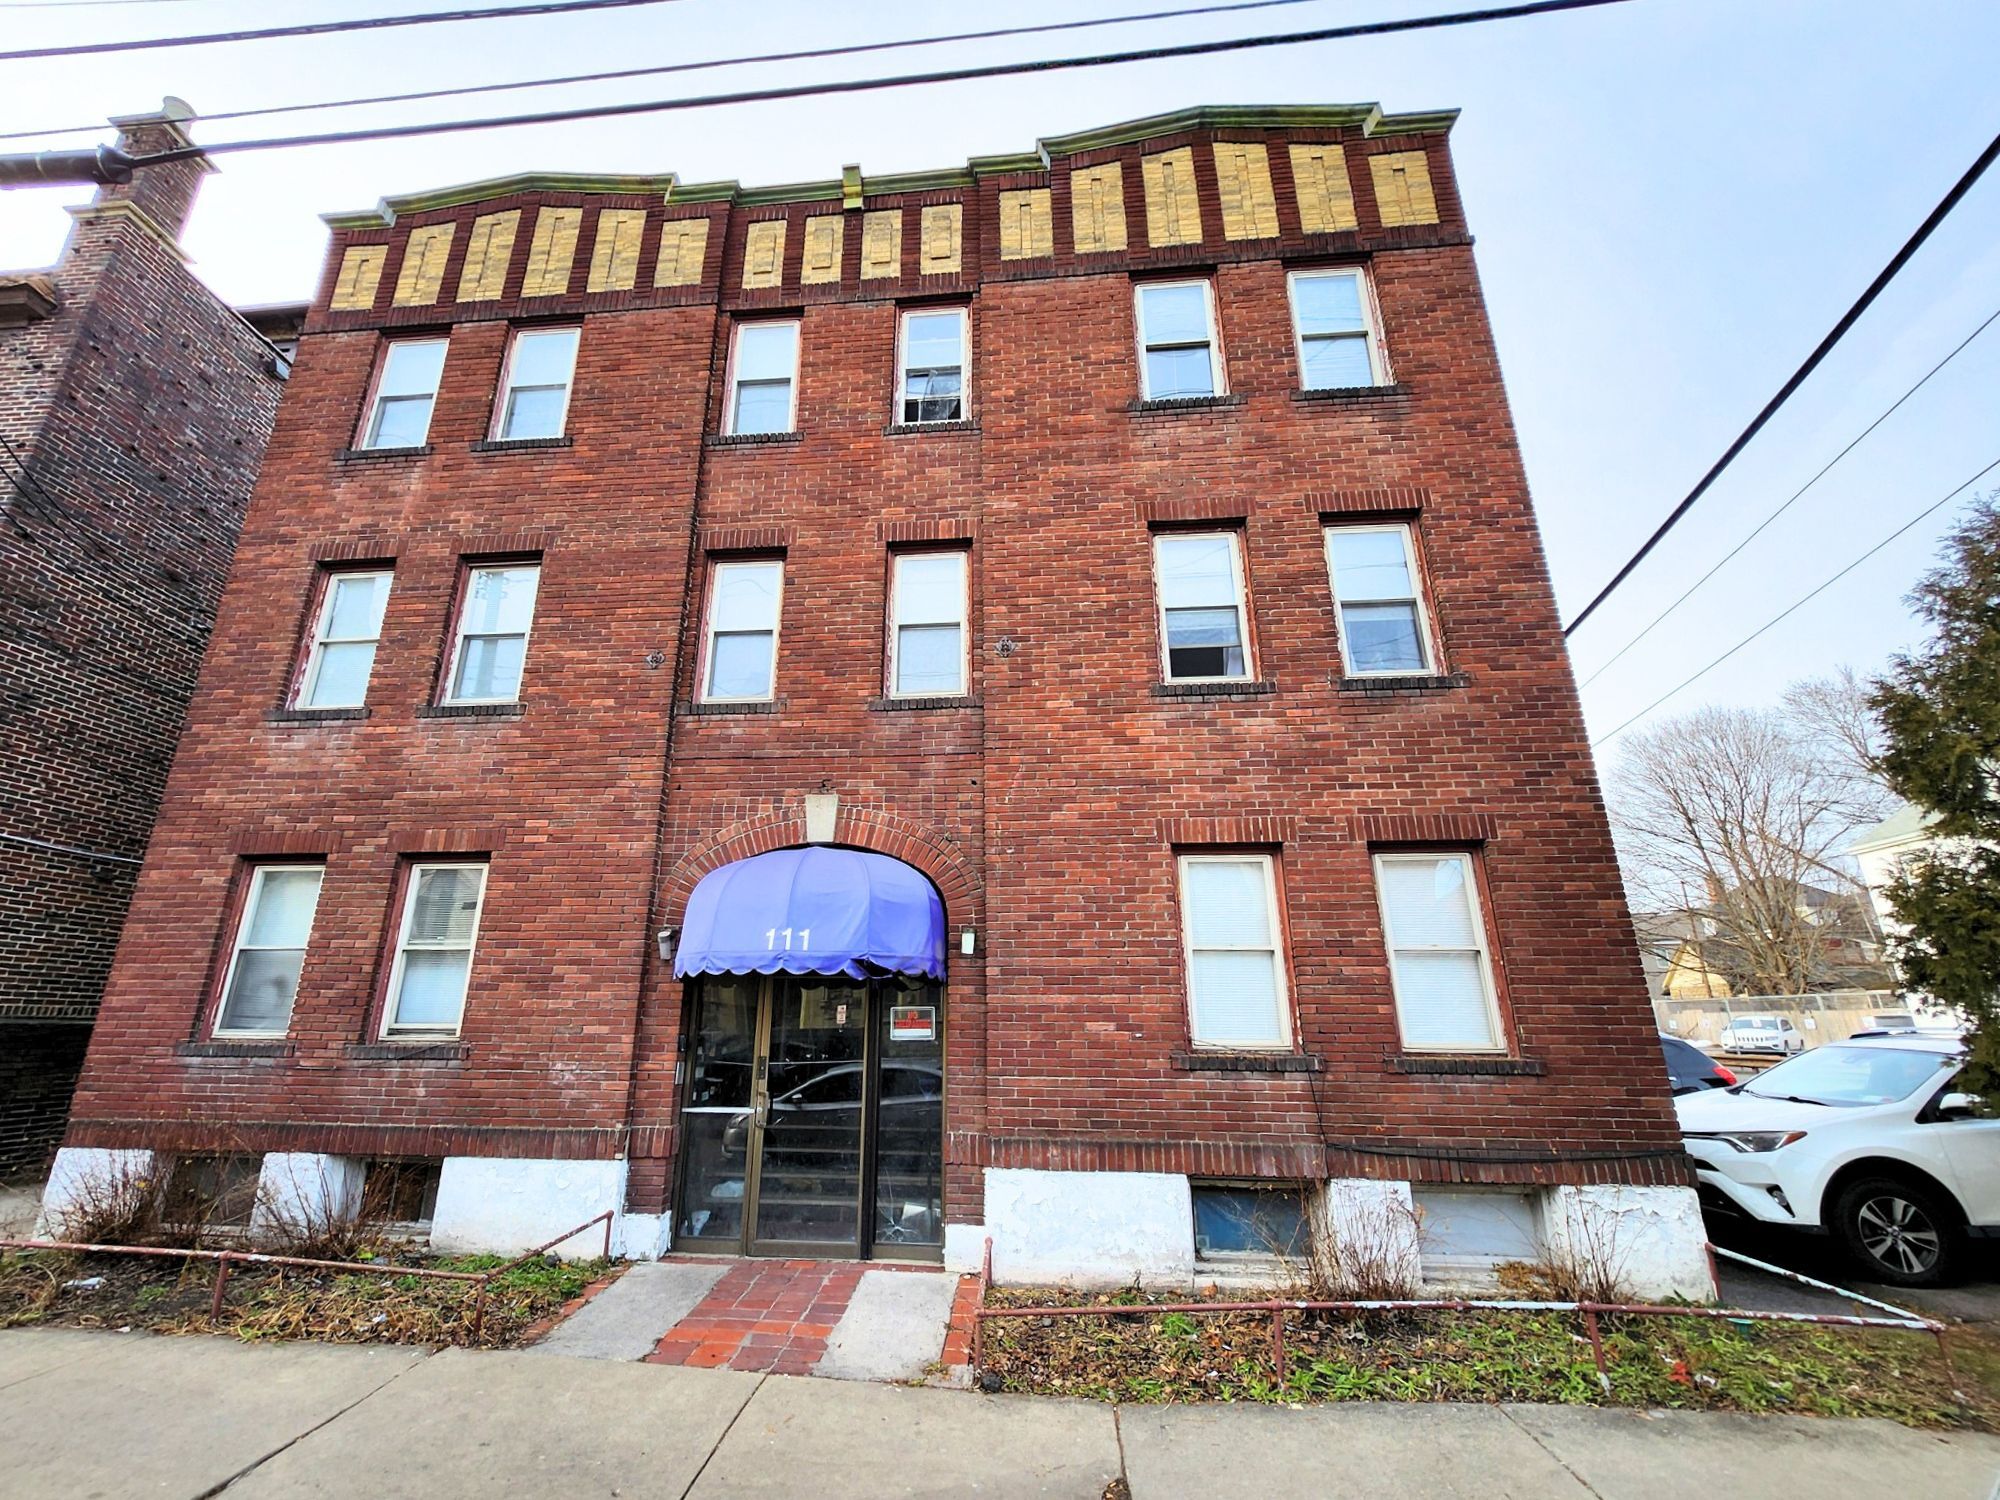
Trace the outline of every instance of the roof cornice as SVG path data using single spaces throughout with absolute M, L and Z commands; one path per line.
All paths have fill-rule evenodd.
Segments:
M 1449 133 L 1459 111 L 1437 110 L 1387 115 L 1376 102 L 1351 104 L 1200 106 L 1064 135 L 1041 138 L 1034 151 L 974 157 L 962 167 L 863 177 L 863 191 L 870 197 L 968 188 L 984 177 L 1046 170 L 1055 159 L 1193 130 L 1359 129 L 1366 136 Z M 753 206 L 843 199 L 841 179 L 745 188 L 734 181 L 681 185 L 675 174 L 622 175 L 531 172 L 385 198 L 373 209 L 322 215 L 334 230 L 369 230 L 392 226 L 400 217 L 531 192 L 653 195 L 675 205 L 716 202 Z

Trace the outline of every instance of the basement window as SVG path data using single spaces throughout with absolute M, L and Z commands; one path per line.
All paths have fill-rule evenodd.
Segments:
M 163 1222 L 179 1228 L 248 1228 L 257 1199 L 262 1157 L 254 1155 L 186 1155 L 175 1157 L 169 1171 L 162 1208 Z
M 1299 1184 L 1239 1184 L 1198 1182 L 1191 1185 L 1196 1257 L 1199 1262 L 1299 1260 L 1309 1252 L 1310 1233 L 1305 1191 Z
M 1542 1237 L 1534 1194 L 1515 1189 L 1433 1188 L 1414 1186 L 1412 1199 L 1419 1215 L 1421 1263 L 1426 1280 L 1449 1282 L 1455 1277 L 1485 1277 L 1501 1264 L 1536 1261 L 1542 1253 Z
M 365 450 L 421 447 L 426 441 L 446 355 L 447 339 L 399 339 L 388 344 L 379 369 L 374 396 L 359 447 Z
M 366 1164 L 363 1188 L 364 1215 L 369 1221 L 406 1229 L 427 1230 L 434 1219 L 441 1177 L 441 1160 L 434 1159 L 383 1158 L 371 1160 Z

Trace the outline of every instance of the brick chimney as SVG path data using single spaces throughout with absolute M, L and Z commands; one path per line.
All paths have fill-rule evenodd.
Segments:
M 171 240 L 178 242 L 203 178 L 215 168 L 204 156 L 160 166 L 138 168 L 131 183 L 101 187 L 95 203 L 128 202 L 143 212 Z M 120 130 L 119 149 L 135 157 L 193 145 L 187 129 L 196 117 L 190 105 L 175 96 L 166 96 L 157 112 L 114 118 L 110 122 Z

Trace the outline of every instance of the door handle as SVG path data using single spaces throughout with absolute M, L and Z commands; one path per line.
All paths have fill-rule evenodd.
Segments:
M 753 1116 L 756 1126 L 761 1129 L 768 1126 L 770 1113 L 770 1101 L 768 1095 L 757 1098 L 753 1106 Z

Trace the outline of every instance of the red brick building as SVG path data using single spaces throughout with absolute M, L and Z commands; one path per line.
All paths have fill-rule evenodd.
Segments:
M 626 1248 L 972 1258 L 990 1234 L 1000 1275 L 1181 1279 L 1294 1231 L 1302 1194 L 1350 1226 L 1428 1215 L 1433 1270 L 1616 1224 L 1649 1290 L 1709 1285 L 1652 1024 L 1446 148 L 1452 115 L 1322 107 L 1195 110 L 1057 139 L 959 169 L 758 189 L 657 178 L 524 177 L 443 190 L 332 218 L 334 236 L 90 1054 L 63 1165 L 69 1178 L 141 1152 L 259 1159 L 266 1188 L 340 1197 L 392 1162 L 440 1245 L 523 1245 L 613 1207 Z M 928 902 L 919 957 L 885 960 L 867 946 L 891 901 Z
M 209 165 L 196 159 L 145 173 L 72 211 L 75 223 L 58 264 L 40 272 L 0 273 L 0 913 L 0 1182 L 39 1174 L 61 1140 L 68 1105 L 282 387 L 279 350 L 194 276 L 177 241 Z M 162 112 L 117 120 L 128 153 L 187 145 L 185 108 L 171 100 Z

